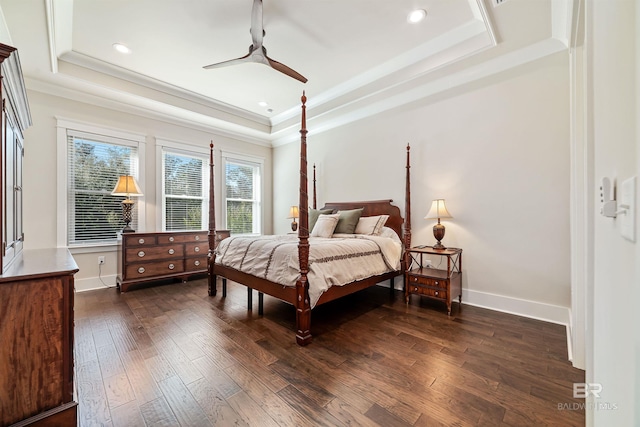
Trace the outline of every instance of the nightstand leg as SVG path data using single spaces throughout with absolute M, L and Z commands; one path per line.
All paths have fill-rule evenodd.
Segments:
M 448 303 L 447 306 L 448 312 L 448 316 L 451 316 L 451 303 Z

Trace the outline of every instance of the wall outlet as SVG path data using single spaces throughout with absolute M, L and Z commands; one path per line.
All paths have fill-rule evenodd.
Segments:
M 98 256 L 98 265 L 101 265 L 105 264 L 105 256 Z

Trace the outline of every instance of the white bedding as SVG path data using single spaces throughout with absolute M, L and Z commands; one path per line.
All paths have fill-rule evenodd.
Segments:
M 309 237 L 309 272 L 308 276 L 310 303 L 313 308 L 323 292 L 331 286 L 341 286 L 358 280 L 388 272 L 399 270 L 402 251 L 400 240 L 394 232 L 390 230 L 380 236 L 364 235 L 357 234 L 351 235 L 336 234 L 331 238 Z M 231 237 L 221 241 L 216 250 L 215 262 L 264 279 L 286 286 L 293 287 L 300 276 L 298 257 L 298 237 L 294 235 L 278 235 L 274 236 Z

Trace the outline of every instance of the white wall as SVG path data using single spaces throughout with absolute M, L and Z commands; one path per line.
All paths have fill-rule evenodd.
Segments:
M 569 233 L 569 106 L 568 53 L 561 53 L 430 99 L 320 134 L 314 134 L 312 110 L 308 111 L 309 168 L 315 162 L 318 166 L 318 202 L 392 198 L 404 213 L 405 145 L 412 143 L 412 233 L 414 245 L 435 243 L 432 232 L 433 221 L 424 219 L 433 198 L 445 198 L 453 219 L 445 222 L 446 232 L 443 244 L 464 248 L 463 301 L 561 322 L 567 322 L 570 303 Z M 274 196 L 274 230 L 279 233 L 288 231 L 287 206 L 297 204 L 298 182 L 290 177 L 297 176 L 299 149 L 296 143 L 274 148 L 274 187 L 279 190 Z
M 591 410 L 588 421 L 598 426 L 640 426 L 640 338 L 640 320 L 637 307 L 640 300 L 640 253 L 637 229 L 635 244 L 620 236 L 620 220 L 601 216 L 599 212 L 600 205 L 596 202 L 594 226 L 594 251 L 593 332 L 593 348 L 587 350 L 591 352 L 593 370 L 588 372 L 588 381 L 602 384 L 602 393 Z M 608 2 L 597 0 L 587 0 L 586 5 L 586 45 L 589 58 L 590 97 L 588 104 L 593 116 L 591 135 L 594 145 L 594 166 L 596 183 L 605 175 L 616 182 L 618 190 L 621 182 L 632 176 L 640 176 L 638 117 L 639 73 L 640 47 L 637 2 L 630 0 L 619 0 Z M 638 227 L 638 214 L 635 219 Z
M 56 188 L 57 167 L 56 162 L 56 117 L 146 135 L 145 179 L 144 198 L 135 202 L 145 204 L 145 228 L 136 231 L 160 231 L 161 226 L 156 219 L 160 201 L 156 200 L 156 138 L 188 143 L 208 149 L 210 141 L 214 140 L 216 155 L 216 185 L 220 185 L 221 162 L 220 155 L 221 150 L 265 158 L 264 228 L 267 233 L 271 232 L 272 217 L 271 162 L 271 148 L 216 135 L 213 131 L 207 132 L 78 102 L 28 90 L 28 97 L 34 125 L 25 131 L 24 189 L 24 212 L 25 248 L 42 248 L 55 247 L 57 243 L 56 214 L 57 193 Z M 116 265 L 115 246 L 109 252 L 73 253 L 80 270 L 76 277 L 76 289 L 82 290 L 103 286 L 98 279 L 97 257 L 102 254 L 107 258 L 101 276 L 107 285 L 115 285 Z M 217 199 L 216 221 L 221 225 L 221 200 Z M 218 187 L 216 195 L 222 194 Z

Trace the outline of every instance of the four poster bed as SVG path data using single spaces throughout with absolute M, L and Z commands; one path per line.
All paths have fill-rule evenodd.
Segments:
M 372 286 L 389 279 L 392 292 L 394 277 L 403 276 L 407 259 L 405 249 L 411 245 L 410 218 L 410 152 L 407 144 L 405 210 L 406 220 L 401 217 L 399 208 L 391 204 L 391 200 L 328 203 L 319 211 L 330 212 L 343 212 L 361 211 L 360 220 L 365 217 L 364 223 L 379 222 L 375 232 L 359 234 L 335 234 L 322 237 L 310 237 L 309 217 L 310 213 L 307 189 L 306 95 L 302 95 L 300 163 L 299 226 L 298 235 L 247 237 L 231 237 L 221 241 L 216 238 L 213 157 L 213 144 L 211 144 L 210 167 L 208 290 L 210 296 L 216 296 L 217 275 L 223 277 L 223 296 L 226 296 L 226 279 L 248 286 L 249 299 L 253 288 L 259 292 L 261 315 L 263 293 L 292 304 L 296 310 L 296 340 L 299 345 L 308 345 L 312 338 L 310 329 L 311 311 L 313 307 Z M 312 214 L 317 214 L 316 205 L 315 170 L 314 166 Z M 317 219 L 323 222 L 339 215 L 323 215 Z

